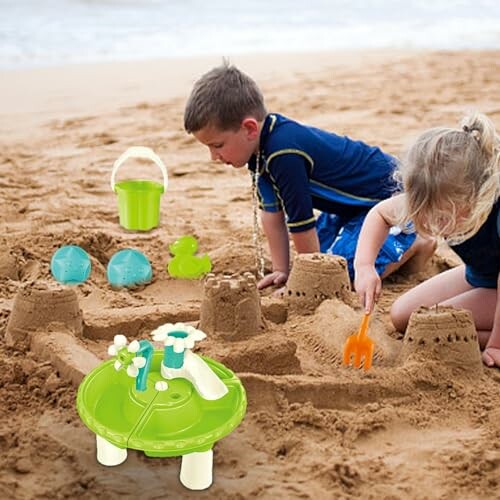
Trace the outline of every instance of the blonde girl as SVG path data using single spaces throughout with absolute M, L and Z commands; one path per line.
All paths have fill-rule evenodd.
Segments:
M 423 237 L 444 239 L 461 258 L 464 264 L 435 276 L 417 286 L 397 299 L 391 309 L 391 318 L 398 331 L 405 331 L 411 313 L 420 306 L 447 305 L 468 309 L 472 312 L 481 348 L 484 348 L 483 361 L 487 366 L 500 366 L 500 300 L 498 292 L 500 271 L 500 141 L 493 124 L 484 114 L 474 114 L 464 118 L 460 128 L 433 128 L 423 133 L 411 147 L 398 172 L 404 193 L 379 203 L 371 209 L 365 220 L 360 236 L 355 257 L 355 288 L 367 312 L 371 311 L 381 291 L 381 281 L 374 268 L 374 260 L 391 226 L 410 227 Z

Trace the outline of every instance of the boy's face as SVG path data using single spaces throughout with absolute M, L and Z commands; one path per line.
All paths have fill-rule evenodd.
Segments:
M 260 129 L 259 124 L 254 118 L 246 118 L 242 123 L 238 130 L 220 130 L 213 126 L 209 125 L 192 134 L 200 142 L 209 148 L 211 159 L 217 161 L 221 161 L 234 167 L 239 168 L 245 166 L 252 155 L 258 147 Z

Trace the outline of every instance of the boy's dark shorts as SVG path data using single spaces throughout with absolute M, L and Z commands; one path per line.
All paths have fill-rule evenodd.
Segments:
M 347 259 L 348 269 L 351 280 L 354 280 L 354 270 L 353 263 L 360 231 L 365 218 L 367 214 L 361 214 L 352 218 L 346 219 L 331 214 L 321 213 L 316 222 L 316 226 L 320 243 L 320 252 L 325 253 L 339 255 Z M 388 265 L 399 261 L 405 252 L 409 249 L 416 239 L 416 233 L 404 233 L 396 228 L 392 228 L 379 253 L 375 263 L 375 267 L 379 275 L 382 275 Z

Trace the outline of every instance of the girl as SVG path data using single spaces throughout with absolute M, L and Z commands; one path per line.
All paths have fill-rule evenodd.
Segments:
M 417 286 L 397 299 L 391 309 L 391 318 L 398 331 L 405 330 L 412 312 L 420 306 L 449 305 L 470 310 L 474 319 L 480 345 L 484 350 L 482 357 L 487 366 L 500 366 L 500 300 L 498 292 L 500 274 L 500 140 L 491 121 L 485 115 L 475 114 L 464 118 L 460 129 L 436 128 L 424 132 L 409 150 L 406 160 L 399 167 L 398 176 L 404 190 L 402 194 L 381 202 L 370 210 L 362 227 L 355 257 L 355 288 L 367 312 L 371 311 L 381 291 L 381 280 L 374 267 L 375 258 L 391 226 L 395 223 L 407 228 L 410 224 L 417 233 L 424 236 L 444 239 L 461 258 L 464 264 L 435 276 Z

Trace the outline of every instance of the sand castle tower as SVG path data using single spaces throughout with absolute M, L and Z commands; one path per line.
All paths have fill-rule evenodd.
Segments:
M 482 362 L 475 328 L 472 316 L 469 311 L 450 307 L 438 307 L 430 308 L 422 307 L 411 314 L 400 355 L 400 359 L 403 363 L 411 357 L 439 360 L 448 365 L 458 366 L 469 371 L 482 371 Z
M 29 334 L 52 323 L 63 323 L 67 329 L 71 330 L 77 334 L 81 334 L 83 326 L 81 311 L 79 307 L 77 295 L 73 289 L 59 285 L 61 284 L 37 281 L 28 283 L 20 288 L 15 297 L 13 306 L 6 329 L 6 340 L 8 344 L 24 345 L 29 342 Z
M 204 295 L 201 306 L 200 317 L 200 329 L 209 334 L 216 334 L 230 340 L 241 340 L 260 333 L 264 325 L 260 304 L 260 299 L 257 289 L 255 277 L 251 273 L 247 272 L 243 274 L 223 275 L 208 274 L 205 281 L 204 290 Z
M 292 270 L 287 283 L 287 289 L 284 296 L 288 303 L 290 308 L 301 313 L 312 313 L 318 305 L 326 299 L 338 298 L 347 303 L 352 303 L 352 293 L 345 259 L 339 256 L 316 253 L 311 254 L 299 254 L 295 257 Z

